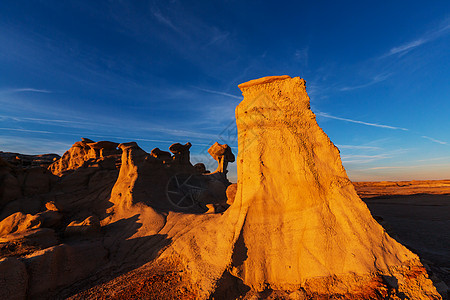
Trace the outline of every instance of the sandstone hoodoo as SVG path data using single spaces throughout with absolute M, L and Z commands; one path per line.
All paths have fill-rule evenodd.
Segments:
M 242 220 L 241 239 L 246 248 L 247 258 L 241 264 L 232 267 L 232 273 L 246 284 L 257 290 L 262 290 L 269 287 L 275 290 L 301 287 L 310 293 L 358 294 L 368 292 L 371 286 L 379 293 L 383 294 L 383 290 L 375 286 L 380 282 L 375 277 L 391 278 L 386 285 L 395 290 L 391 292 L 418 298 L 438 296 L 417 256 L 388 236 L 381 226 L 374 220 L 365 204 L 359 199 L 342 165 L 338 150 L 318 125 L 311 110 L 304 79 L 283 76 L 262 78 L 239 85 L 245 98 L 236 110 L 236 116 L 239 136 L 238 187 L 235 203 L 242 206 L 240 216 Z M 389 286 L 395 280 L 395 286 Z
M 310 108 L 304 80 L 285 76 L 260 78 L 240 85 L 244 99 L 235 110 L 238 132 L 237 185 L 227 180 L 227 165 L 236 159 L 228 145 L 214 144 L 207 151 L 218 163 L 217 169 L 210 173 L 202 163 L 190 163 L 190 144 L 173 143 L 167 151 L 156 148 L 148 153 L 134 143 L 95 142 L 85 138 L 78 142 L 46 169 L 41 163 L 26 165 L 0 159 L 0 299 L 48 298 L 95 299 L 121 299 L 132 298 L 161 299 L 408 299 L 441 299 L 417 256 L 390 237 L 372 217 L 367 207 L 357 195 L 342 165 L 338 150 L 318 125 Z
M 342 165 L 338 150 L 318 125 L 313 114 L 303 79 L 286 76 L 277 76 L 258 79 L 239 85 L 245 98 L 236 109 L 236 119 L 238 130 L 239 147 L 237 163 L 238 169 L 238 183 L 234 202 L 224 215 L 211 220 L 205 225 L 178 238 L 161 257 L 178 256 L 190 272 L 192 281 L 199 289 L 199 294 L 206 298 L 212 294 L 216 298 L 255 294 L 261 296 L 268 292 L 281 297 L 329 297 L 385 299 L 385 298 L 434 299 L 440 298 L 417 256 L 390 237 L 372 217 L 367 207 L 357 195 Z

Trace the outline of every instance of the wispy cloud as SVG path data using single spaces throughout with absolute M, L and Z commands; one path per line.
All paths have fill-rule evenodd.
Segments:
M 342 155 L 341 158 L 343 163 L 352 163 L 363 164 L 371 162 L 378 160 L 390 158 L 392 157 L 390 154 L 386 153 L 385 154 L 367 155 Z
M 90 127 L 93 126 L 102 126 L 102 124 L 98 123 L 88 122 L 84 122 L 71 120 L 51 119 L 36 118 L 26 117 L 8 116 L 4 115 L 0 115 L 0 122 L 1 120 L 10 119 L 19 122 L 30 122 L 35 123 L 56 124 L 65 124 L 63 125 L 74 124 L 85 125 Z
M 130 137 L 111 135 L 93 134 L 88 134 L 89 137 L 114 139 L 123 142 L 132 140 L 133 141 L 154 142 L 171 144 L 175 142 L 172 140 L 152 139 L 142 138 Z M 0 130 L 20 132 L 31 133 L 47 134 L 56 135 L 65 135 L 81 137 L 82 134 L 78 133 L 74 133 L 60 132 L 52 131 L 36 130 L 16 128 L 10 128 L 0 127 Z M 207 146 L 210 144 L 195 143 L 195 145 L 200 146 Z
M 213 28 L 213 30 L 211 40 L 204 46 L 207 47 L 226 40 L 229 37 L 230 33 L 228 32 L 222 32 L 216 28 Z
M 9 89 L 4 89 L 0 91 L 3 93 L 22 93 L 26 92 L 41 93 L 45 93 L 49 94 L 54 92 L 49 90 L 44 89 L 28 88 L 11 88 Z
M 155 8 L 153 8 L 152 11 L 153 16 L 157 19 L 156 20 L 170 28 L 176 32 L 182 35 L 184 35 L 184 33 L 179 27 L 175 26 L 171 20 L 167 17 L 163 15 L 159 9 Z
M 420 37 L 416 39 L 398 46 L 391 48 L 388 53 L 387 53 L 380 58 L 382 58 L 394 55 L 403 55 L 416 48 L 422 45 L 437 39 L 441 37 L 450 32 L 450 18 L 448 18 L 443 21 L 439 27 L 424 34 Z
M 192 86 L 192 87 L 201 91 L 213 94 L 215 94 L 224 96 L 240 100 L 244 99 L 243 98 L 241 95 L 240 97 L 238 96 L 223 92 L 219 91 L 211 90 L 198 87 L 194 86 Z
M 450 160 L 450 156 L 447 156 L 443 157 L 435 157 L 426 159 L 416 160 L 414 161 L 419 162 L 433 161 L 440 160 Z
M 48 138 L 25 137 L 21 137 L 16 135 L 12 136 L 7 136 L 1 135 L 0 138 L 1 151 L 9 152 L 13 152 L 25 154 L 32 154 L 55 153 L 62 154 L 71 147 L 72 142 L 56 141 L 52 138 Z
M 0 127 L 0 130 L 10 131 L 23 132 L 35 133 L 52 134 L 68 134 L 66 133 L 60 133 L 48 131 L 38 130 L 23 129 L 19 128 L 10 128 Z
M 400 53 L 405 53 L 427 42 L 429 40 L 422 38 L 415 40 L 399 46 L 393 48 L 389 51 L 388 55 L 392 55 Z
M 369 126 L 387 129 L 398 130 L 408 131 L 408 129 L 400 127 L 398 127 L 387 125 L 362 121 L 345 118 L 329 115 L 331 114 L 321 112 L 315 113 L 321 117 L 328 118 L 343 121 L 353 123 Z
M 384 73 L 376 76 L 369 82 L 364 84 L 352 86 L 348 86 L 340 88 L 340 91 L 347 91 L 364 88 L 371 86 L 386 80 L 387 79 L 393 74 L 391 73 Z
M 364 170 L 375 170 L 394 169 L 408 169 L 415 168 L 434 167 L 446 167 L 446 164 L 427 164 L 423 165 L 416 165 L 398 166 L 383 166 L 368 168 Z
M 428 136 L 421 136 L 422 138 L 432 141 L 432 142 L 444 145 L 447 145 L 447 142 L 442 141 L 437 139 L 432 138 Z
M 336 146 L 340 149 L 365 150 L 378 150 L 381 148 L 379 147 L 372 146 L 354 145 L 340 145 L 336 144 Z
M 296 61 L 300 62 L 304 65 L 306 66 L 308 65 L 308 61 L 309 47 L 306 47 L 302 49 L 297 49 L 294 54 L 294 57 Z

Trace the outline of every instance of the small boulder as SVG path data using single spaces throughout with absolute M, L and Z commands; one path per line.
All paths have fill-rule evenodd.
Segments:
M 45 208 L 50 211 L 60 211 L 60 209 L 59 209 L 54 201 L 50 201 L 46 203 L 45 204 Z

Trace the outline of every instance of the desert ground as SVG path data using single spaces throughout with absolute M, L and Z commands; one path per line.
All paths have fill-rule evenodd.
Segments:
M 391 236 L 414 252 L 418 254 L 423 264 L 427 266 L 432 279 L 445 291 L 450 284 L 450 180 L 418 180 L 416 181 L 381 182 L 354 182 L 354 186 L 362 199 L 368 206 L 375 219 L 388 231 Z

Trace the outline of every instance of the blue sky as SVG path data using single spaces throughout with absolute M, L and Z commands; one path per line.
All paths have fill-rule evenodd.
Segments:
M 450 179 L 450 1 L 438 1 L 295 1 L 284 3 L 270 1 L 0 1 L 0 150 L 33 154 L 53 152 L 61 154 L 83 136 L 94 140 L 135 141 L 148 152 L 155 147 L 166 149 L 173 142 L 192 142 L 192 160 L 212 163 L 205 150 L 215 141 L 229 143 L 237 153 L 237 144 L 234 123 L 234 110 L 242 97 L 237 85 L 248 80 L 271 75 L 300 76 L 306 80 L 312 108 L 320 125 L 340 149 L 343 162 L 352 180 Z M 235 164 L 231 165 L 231 175 L 235 177 Z

